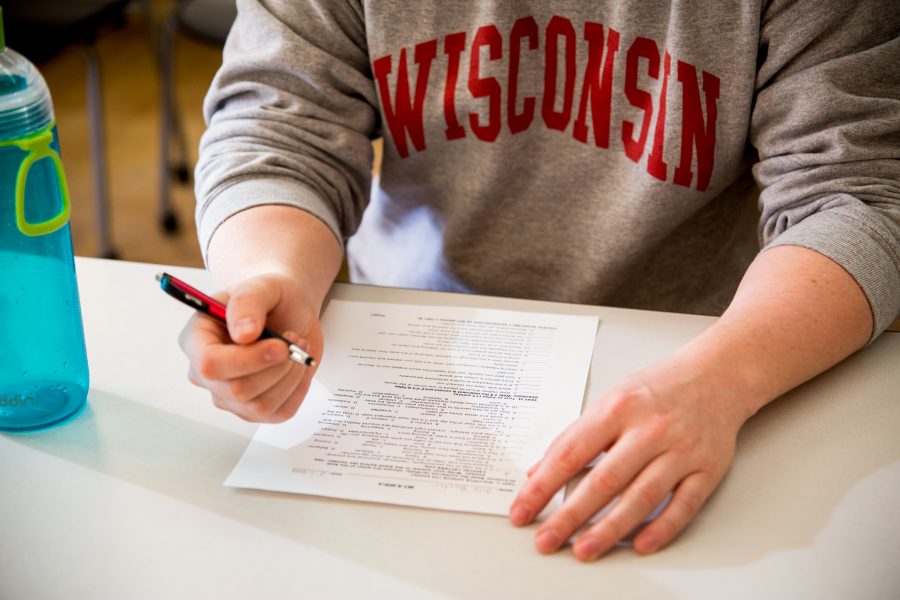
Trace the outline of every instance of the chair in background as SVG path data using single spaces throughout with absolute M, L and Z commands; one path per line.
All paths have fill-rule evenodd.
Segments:
M 237 14 L 235 0 L 181 0 L 163 25 L 159 43 L 162 118 L 161 123 L 159 205 L 160 223 L 165 232 L 172 234 L 178 231 L 179 225 L 171 203 L 170 184 L 173 177 L 183 184 L 190 182 L 191 167 L 188 163 L 187 145 L 183 125 L 178 113 L 174 97 L 173 68 L 175 57 L 175 33 L 185 33 L 198 40 L 222 47 Z
M 110 234 L 108 190 L 101 92 L 100 62 L 94 44 L 97 34 L 105 27 L 123 24 L 129 0 L 16 0 L 2 3 L 8 45 L 36 64 L 46 61 L 68 47 L 77 47 L 86 62 L 86 91 L 91 145 L 96 223 L 99 242 L 99 257 L 117 258 Z

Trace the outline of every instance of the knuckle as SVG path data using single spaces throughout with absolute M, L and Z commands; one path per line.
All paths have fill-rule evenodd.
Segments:
M 682 490 L 681 493 L 677 494 L 673 497 L 672 502 L 678 503 L 681 507 L 681 511 L 690 518 L 692 516 L 699 510 L 703 503 L 703 498 L 695 492 L 689 492 Z
M 648 512 L 655 508 L 659 503 L 663 496 L 659 487 L 657 484 L 647 482 L 634 485 L 630 492 L 631 500 L 636 503 L 641 510 Z
M 265 422 L 274 413 L 268 403 L 258 399 L 246 403 L 244 407 L 244 412 L 248 419 L 254 422 Z
M 217 370 L 215 361 L 207 352 L 197 359 L 196 369 L 197 373 L 205 380 L 213 380 L 217 379 Z
M 568 473 L 573 473 L 578 471 L 583 467 L 585 463 L 574 443 L 568 440 L 560 440 L 557 444 L 551 456 L 551 464 L 559 470 Z
M 582 515 L 580 511 L 571 506 L 565 505 L 556 512 L 554 519 L 559 530 L 563 532 L 566 536 L 579 529 L 589 517 Z
M 632 408 L 636 399 L 634 393 L 629 391 L 618 391 L 606 398 L 606 410 L 607 418 L 616 421 L 623 419 Z
M 654 533 L 661 543 L 666 543 L 675 537 L 675 536 L 681 528 L 671 517 L 661 516 L 651 524 Z
M 282 423 L 286 421 L 290 418 L 290 415 L 286 414 L 281 411 L 277 411 L 264 418 L 264 422 L 268 424 L 275 424 Z
M 606 469 L 594 468 L 586 478 L 589 490 L 592 495 L 606 498 L 610 498 L 618 494 L 623 486 L 623 482 L 621 477 L 613 471 Z
M 227 300 L 229 304 L 234 303 L 238 303 L 238 304 L 253 300 L 257 294 L 258 283 L 256 279 L 244 281 L 231 291 Z
M 189 368 L 187 372 L 187 378 L 190 383 L 194 385 L 199 387 L 203 387 L 202 381 L 196 372 L 194 368 Z
M 234 411 L 234 414 L 244 421 L 250 423 L 258 423 L 260 422 L 256 419 L 246 414 L 239 412 Z
M 545 485 L 538 478 L 534 478 L 528 480 L 523 490 L 525 496 L 534 499 L 540 499 L 547 498 L 551 495 Z
M 252 396 L 250 387 L 245 379 L 236 379 L 228 382 L 227 387 L 229 395 L 235 400 L 242 402 L 250 400 Z
M 224 399 L 217 395 L 213 395 L 212 398 L 213 405 L 217 408 L 221 410 L 229 410 L 228 402 Z
M 622 528 L 618 520 L 614 517 L 610 515 L 605 518 L 585 532 L 581 537 L 594 540 L 597 545 L 601 548 L 610 548 L 620 540 L 625 534 L 619 533 Z
M 633 527 L 623 515 L 611 514 L 610 517 L 603 522 L 600 530 L 604 541 L 610 546 L 618 542 L 627 536 L 631 531 Z
M 658 418 L 653 418 L 644 426 L 641 433 L 645 443 L 651 444 L 655 446 L 662 442 L 667 436 L 671 427 L 664 419 Z
M 671 452 L 677 456 L 683 458 L 688 458 L 695 455 L 697 447 L 697 443 L 695 437 L 688 435 L 677 435 L 677 441 L 671 445 Z
M 295 415 L 299 406 L 290 399 L 276 410 L 273 413 L 270 417 L 270 422 L 275 423 L 281 423 L 287 421 Z

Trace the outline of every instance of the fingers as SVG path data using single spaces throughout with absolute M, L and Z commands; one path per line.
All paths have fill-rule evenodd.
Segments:
M 293 361 L 284 360 L 278 363 L 244 376 L 229 379 L 205 380 L 205 385 L 212 393 L 214 397 L 230 399 L 240 403 L 245 403 L 260 397 L 288 375 Z
M 257 340 L 264 329 L 268 313 L 276 307 L 281 300 L 281 288 L 268 279 L 262 278 L 254 278 L 242 282 L 233 289 L 227 304 L 226 318 L 228 331 L 231 338 L 236 344 L 248 344 Z
M 669 543 L 691 520 L 724 475 L 733 455 L 735 430 L 710 428 L 706 424 L 720 415 L 713 411 L 697 414 L 695 397 L 688 395 L 682 400 L 685 410 L 673 410 L 671 397 L 661 399 L 643 388 L 638 393 L 626 394 L 599 405 L 597 410 L 587 412 L 557 439 L 542 459 L 529 470 L 529 478 L 510 509 L 510 519 L 516 526 L 531 522 L 557 491 L 585 468 L 602 450 L 606 453 L 581 480 L 566 500 L 535 532 L 535 545 L 541 553 L 555 552 L 577 534 L 572 551 L 580 560 L 594 560 L 639 529 L 648 519 L 653 518 L 635 537 L 633 546 L 640 553 L 652 552 Z
M 192 328 L 190 323 L 182 337 L 182 345 L 191 362 L 189 377 L 191 382 L 210 391 L 217 407 L 232 412 L 246 420 L 258 422 L 280 422 L 292 416 L 298 408 L 309 385 L 313 370 L 288 360 L 289 349 L 282 340 L 265 340 L 245 346 L 233 344 L 219 323 L 205 324 L 201 318 Z M 285 332 L 285 338 L 306 347 L 294 332 Z M 298 397 L 296 390 L 302 390 Z
M 667 544 L 678 535 L 693 518 L 712 493 L 719 481 L 705 472 L 697 472 L 687 477 L 679 484 L 667 506 L 660 515 L 644 528 L 636 537 L 633 544 L 635 549 L 642 554 L 654 552 Z
M 510 518 L 513 524 L 519 526 L 529 523 L 536 517 L 557 491 L 584 468 L 591 460 L 612 442 L 612 430 L 610 422 L 591 414 L 584 416 L 574 423 L 551 445 L 543 459 L 538 463 L 510 508 Z
M 628 487 L 621 501 L 616 505 L 616 509 L 623 505 L 630 507 L 637 503 L 632 512 L 640 512 L 641 504 L 654 499 L 642 496 L 655 496 L 656 490 L 665 480 L 659 481 L 655 472 L 651 473 L 651 479 L 646 480 L 647 468 L 637 481 L 632 482 L 645 467 L 653 461 L 659 451 L 658 446 L 647 442 L 647 435 L 640 431 L 633 431 L 618 440 L 607 454 L 579 483 L 563 504 L 536 532 L 535 542 L 538 550 L 545 553 L 553 552 L 566 542 L 570 537 Z M 619 528 L 628 526 L 628 521 L 621 515 L 610 521 L 603 533 L 616 534 Z M 672 481 L 670 486 L 661 492 L 659 501 L 637 517 L 638 521 L 648 514 L 677 482 L 677 479 Z M 628 533 L 628 529 L 612 540 L 612 544 Z M 607 515 L 601 522 L 606 523 L 612 515 Z M 631 498 L 635 489 L 639 490 L 636 498 Z M 633 513 L 626 513 L 624 517 L 631 517 Z M 606 541 L 604 536 L 598 541 Z
M 213 401 L 218 408 L 229 411 L 248 421 L 266 423 L 281 422 L 293 416 L 303 399 L 302 395 L 297 395 L 297 390 L 308 376 L 306 368 L 290 361 L 247 379 L 258 380 L 245 384 L 256 386 L 261 378 L 282 376 L 274 381 L 272 385 L 250 397 L 235 396 L 232 392 L 240 389 L 240 384 L 236 387 L 234 382 L 227 382 L 222 392 L 213 394 Z
M 189 381 L 210 391 L 216 407 L 229 411 L 246 420 L 256 422 L 281 422 L 293 416 L 304 397 L 294 393 L 301 389 L 304 394 L 309 384 L 301 385 L 305 379 L 311 379 L 312 370 L 288 359 L 289 348 L 282 340 L 268 339 L 244 345 L 234 344 L 220 323 L 198 314 L 190 320 L 179 339 L 181 347 L 190 360 Z M 284 335 L 293 342 L 305 346 L 294 333 L 288 332 Z
M 200 357 L 196 364 L 196 369 L 199 375 L 207 381 L 231 381 L 259 373 L 273 366 L 287 362 L 289 348 L 283 341 L 275 339 L 261 341 L 249 346 L 242 346 L 230 343 L 208 343 L 201 349 L 192 350 Z M 203 344 L 204 340 L 198 339 L 188 343 Z
M 664 501 L 668 493 L 676 486 L 684 472 L 672 454 L 666 454 L 650 463 L 625 490 L 608 512 L 578 536 L 572 549 L 576 557 L 584 561 L 592 561 L 608 551 L 632 532 Z

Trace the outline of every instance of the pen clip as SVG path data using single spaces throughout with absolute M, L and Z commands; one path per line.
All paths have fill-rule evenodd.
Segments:
M 211 308 L 210 303 L 206 301 L 205 296 L 177 279 L 166 273 L 161 273 L 155 277 L 160 283 L 163 290 L 171 296 L 201 312 L 209 313 Z

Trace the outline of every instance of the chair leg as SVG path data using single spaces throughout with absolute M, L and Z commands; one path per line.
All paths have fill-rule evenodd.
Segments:
M 99 56 L 92 45 L 81 45 L 80 49 L 86 65 L 86 88 L 88 115 L 91 143 L 96 223 L 99 242 L 98 256 L 106 258 L 118 258 L 111 240 L 109 220 L 110 210 L 108 195 L 108 187 L 105 143 L 100 80 Z
M 180 184 L 188 184 L 191 180 L 191 174 L 188 165 L 188 152 L 186 136 L 180 113 L 173 103 L 172 114 L 172 135 L 173 141 L 176 151 L 176 157 L 171 166 L 170 175 L 174 176 Z
M 160 131 L 159 182 L 159 213 L 160 225 L 165 233 L 172 234 L 178 231 L 178 221 L 171 204 L 170 189 L 171 170 L 170 161 L 170 146 L 173 134 L 178 137 L 180 129 L 175 109 L 173 82 L 173 61 L 174 37 L 177 26 L 177 19 L 174 11 L 164 22 L 159 40 L 159 69 L 161 118 Z M 186 168 L 182 163 L 181 168 L 186 172 Z M 183 164 L 185 154 L 181 154 Z

